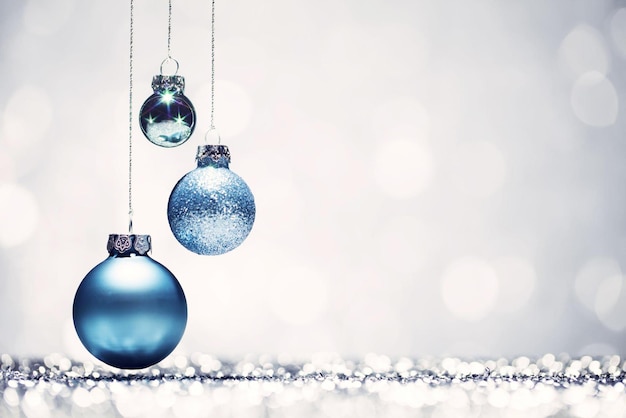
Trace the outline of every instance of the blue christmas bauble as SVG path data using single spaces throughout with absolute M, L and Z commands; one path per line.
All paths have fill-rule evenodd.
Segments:
M 172 352 L 182 337 L 187 323 L 187 307 L 185 295 L 175 276 L 165 267 L 147 255 L 150 248 L 150 235 L 110 235 L 108 246 L 110 256 L 91 270 L 82 281 L 76 293 L 73 306 L 74 325 L 80 340 L 89 352 L 101 361 L 115 367 L 125 369 L 140 369 L 156 364 Z
M 175 75 L 168 76 L 158 75 L 153 78 L 152 86 L 154 93 L 143 104 L 140 111 L 140 124 L 142 131 L 148 140 L 157 145 L 169 148 L 184 144 L 194 131 L 196 117 L 195 110 L 191 102 L 184 94 L 184 77 Z
M 200 255 L 220 255 L 232 250 L 240 245 L 250 233 L 255 219 L 255 204 L 253 195 L 244 180 L 229 169 L 230 155 L 228 147 L 221 145 L 205 145 L 198 148 L 198 167 L 184 176 L 175 186 L 169 198 L 167 214 L 171 230 L 178 241 L 187 249 Z

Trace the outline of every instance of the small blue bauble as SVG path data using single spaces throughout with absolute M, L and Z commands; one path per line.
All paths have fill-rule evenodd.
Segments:
M 156 364 L 172 352 L 182 337 L 187 323 L 187 307 L 185 295 L 178 281 L 168 269 L 147 255 L 150 248 L 150 235 L 110 235 L 108 245 L 109 257 L 90 271 L 80 284 L 74 299 L 73 310 L 74 325 L 80 340 L 89 352 L 101 361 L 115 367 L 125 369 L 140 369 Z
M 170 196 L 168 204 L 168 218 L 171 230 L 178 241 L 187 249 L 200 255 L 220 255 L 232 250 L 240 245 L 251 231 L 255 218 L 255 204 L 253 195 L 245 182 L 228 168 L 230 157 L 228 147 L 221 145 L 205 145 L 198 148 L 198 167 L 184 176 L 175 186 Z
M 164 147 L 175 147 L 187 141 L 193 132 L 195 125 L 196 114 L 193 105 L 184 94 L 184 77 L 176 75 L 158 75 L 153 77 L 152 86 L 154 93 L 143 104 L 140 111 L 140 124 L 142 131 L 148 140 L 157 145 Z

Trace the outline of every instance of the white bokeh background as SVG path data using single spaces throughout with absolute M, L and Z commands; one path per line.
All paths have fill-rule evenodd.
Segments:
M 191 140 L 177 149 L 161 149 L 150 144 L 134 126 L 135 232 L 153 235 L 153 257 L 173 271 L 186 291 L 189 307 L 188 328 L 178 350 L 235 357 L 247 352 L 300 355 L 332 350 L 347 356 L 376 352 L 394 355 L 504 356 L 567 352 L 575 355 L 626 353 L 626 1 L 570 0 L 509 2 L 445 0 L 341 1 L 298 2 L 285 0 L 218 1 L 216 123 L 234 158 L 230 167 L 247 181 L 257 198 L 257 221 L 249 238 L 239 249 L 220 257 L 200 257 L 180 247 L 169 231 L 165 209 L 170 190 L 182 175 L 195 167 L 195 147 L 201 143 L 209 122 L 210 1 L 174 1 L 172 51 L 187 81 L 186 92 L 198 111 L 199 126 Z M 107 234 L 126 232 L 128 109 L 128 5 L 126 1 L 30 0 L 0 3 L 0 71 L 3 89 L 0 111 L 0 351 L 28 356 L 60 351 L 78 358 L 88 357 L 72 329 L 71 308 L 75 290 L 85 274 L 105 257 Z M 135 0 L 135 112 L 151 93 L 150 82 L 166 55 L 167 0 Z

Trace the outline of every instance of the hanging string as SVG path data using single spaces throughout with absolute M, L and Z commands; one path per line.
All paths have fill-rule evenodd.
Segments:
M 167 48 L 167 58 L 171 58 L 171 38 L 172 18 L 172 0 L 169 0 L 168 5 L 168 27 Z
M 171 53 L 172 29 L 172 0 L 168 0 L 168 20 L 167 43 L 167 57 L 163 60 L 161 64 L 160 69 L 161 74 L 164 74 L 164 66 L 167 64 L 174 64 L 174 70 L 173 74 L 177 74 L 179 67 L 178 61 L 172 58 Z
M 211 103 L 210 126 L 210 131 L 215 130 L 214 118 L 215 98 L 214 100 L 215 90 L 215 0 L 212 0 L 211 21 Z
M 132 140 L 133 134 L 133 46 L 134 24 L 134 0 L 130 0 L 130 14 L 129 59 L 129 126 L 128 157 L 128 204 L 129 226 L 129 234 L 133 234 L 133 217 L 132 194 L 132 158 L 133 144 Z

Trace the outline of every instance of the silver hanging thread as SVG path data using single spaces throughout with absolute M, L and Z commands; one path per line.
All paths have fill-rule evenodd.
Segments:
M 215 0 L 212 0 L 211 15 L 211 103 L 210 126 L 209 131 L 215 130 L 214 118 L 215 100 Z M 220 139 L 218 134 L 218 144 L 220 143 Z
M 133 131 L 133 47 L 134 25 L 134 0 L 130 0 L 130 14 L 129 59 L 129 138 L 128 171 L 128 204 L 129 226 L 129 234 L 133 234 L 133 217 L 132 194 L 132 171 Z
M 168 0 L 168 27 L 167 48 L 167 58 L 171 60 L 171 39 L 172 17 L 172 0 Z

